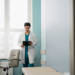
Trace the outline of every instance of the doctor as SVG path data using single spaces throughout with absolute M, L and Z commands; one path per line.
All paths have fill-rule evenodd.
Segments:
M 29 67 L 27 66 L 31 67 L 34 67 L 34 57 L 36 52 L 35 51 L 34 46 L 38 45 L 37 44 L 37 40 L 35 34 L 30 31 L 30 27 L 31 27 L 30 23 L 26 23 L 24 24 L 25 32 L 22 33 L 19 37 L 18 41 L 18 45 L 21 47 L 20 54 L 21 63 L 23 64 L 23 67 Z M 27 46 L 23 45 L 23 41 L 32 41 L 28 44 L 30 44 L 30 46 Z

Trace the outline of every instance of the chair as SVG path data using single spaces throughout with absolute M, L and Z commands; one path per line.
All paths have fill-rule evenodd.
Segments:
M 7 71 L 6 75 L 8 75 L 8 70 L 13 67 L 18 67 L 20 59 L 19 60 L 20 50 L 18 49 L 12 49 L 10 53 L 9 59 L 0 59 L 1 60 L 8 60 L 8 65 L 0 65 L 0 68 L 2 68 L 4 72 L 5 71 L 7 70 Z

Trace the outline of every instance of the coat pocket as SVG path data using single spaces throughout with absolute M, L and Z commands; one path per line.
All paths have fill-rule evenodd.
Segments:
M 36 52 L 35 49 L 29 49 L 28 52 L 28 54 L 34 56 Z

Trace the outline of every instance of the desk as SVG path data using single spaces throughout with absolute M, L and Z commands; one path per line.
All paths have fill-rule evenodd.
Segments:
M 26 68 L 22 68 L 22 71 L 24 74 L 29 73 L 33 73 L 46 72 L 55 72 L 57 71 L 50 67 L 28 67 Z
M 38 72 L 36 73 L 27 73 L 23 75 L 64 75 L 62 73 L 56 72 Z

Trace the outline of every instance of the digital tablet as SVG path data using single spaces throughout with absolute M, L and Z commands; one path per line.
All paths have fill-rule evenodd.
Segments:
M 32 41 L 23 41 L 23 45 L 28 46 L 30 46 L 30 44 L 28 44 Z

